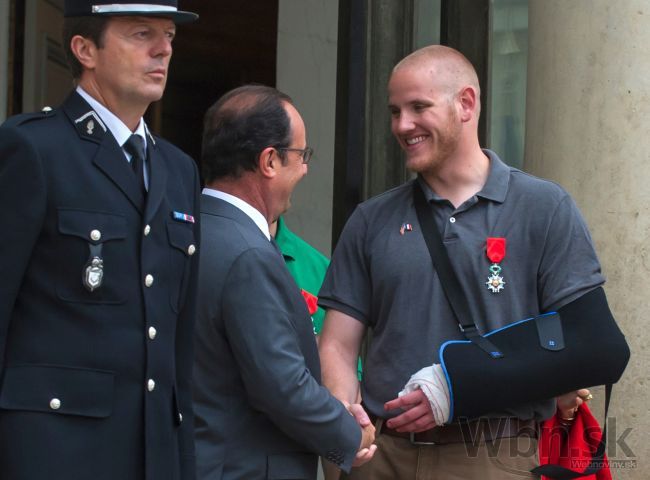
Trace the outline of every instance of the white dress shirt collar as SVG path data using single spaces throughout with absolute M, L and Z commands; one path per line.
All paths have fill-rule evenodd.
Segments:
M 270 242 L 271 238 L 268 223 L 262 213 L 248 203 L 237 197 L 218 190 L 208 188 L 204 188 L 201 193 L 226 201 L 239 209 L 252 219 L 258 227 Z
M 114 114 L 80 87 L 81 86 L 77 86 L 76 91 L 95 111 L 99 116 L 111 133 L 119 145 L 123 147 L 124 144 L 133 133 L 140 135 L 145 140 L 145 149 L 147 146 L 147 138 L 144 119 L 141 118 L 135 132 L 131 132 L 129 128 Z M 128 154 L 127 159 L 131 160 Z

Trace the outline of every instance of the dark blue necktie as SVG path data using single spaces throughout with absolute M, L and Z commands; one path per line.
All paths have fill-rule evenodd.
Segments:
M 142 192 L 146 195 L 146 191 L 144 177 L 144 171 L 146 160 L 146 154 L 144 140 L 141 136 L 134 134 L 128 138 L 123 147 L 125 151 L 131 155 L 131 166 L 136 177 L 137 182 L 140 187 Z

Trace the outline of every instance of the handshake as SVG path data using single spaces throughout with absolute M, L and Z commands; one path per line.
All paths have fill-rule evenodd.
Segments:
M 360 466 L 372 459 L 377 447 L 374 443 L 375 437 L 375 428 L 362 405 L 357 403 L 351 405 L 344 401 L 344 404 L 348 411 L 355 419 L 361 428 L 362 432 L 361 444 L 360 445 L 353 466 L 356 467 Z

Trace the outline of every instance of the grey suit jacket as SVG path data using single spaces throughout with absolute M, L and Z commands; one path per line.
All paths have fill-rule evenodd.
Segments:
M 195 377 L 194 384 L 195 430 L 198 478 L 204 480 L 231 479 L 316 479 L 317 455 L 321 455 L 348 471 L 361 441 L 360 429 L 345 409 L 320 383 L 320 364 L 310 319 L 305 303 L 280 254 L 245 213 L 225 201 L 202 194 L 201 207 L 203 248 L 200 267 L 197 328 L 195 335 Z

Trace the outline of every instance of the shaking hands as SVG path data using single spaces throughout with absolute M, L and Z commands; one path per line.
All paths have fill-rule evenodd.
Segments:
M 361 466 L 372 458 L 377 448 L 378 447 L 374 444 L 375 436 L 375 429 L 366 412 L 360 404 L 346 404 L 346 407 L 351 415 L 353 416 L 360 426 L 362 430 L 362 436 L 361 443 L 354 462 L 352 466 L 356 467 Z

